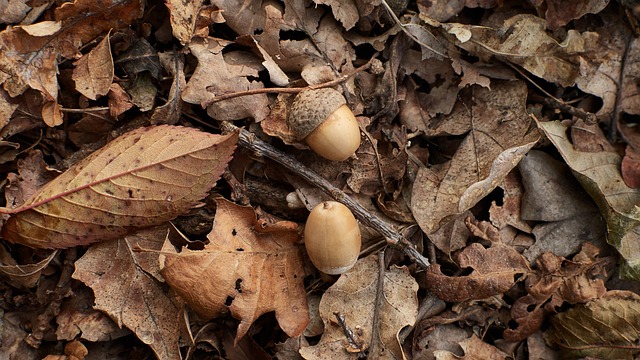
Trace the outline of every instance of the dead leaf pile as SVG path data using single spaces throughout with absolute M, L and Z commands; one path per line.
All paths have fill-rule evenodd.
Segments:
M 175 1 L 158 2 L 77 0 L 66 2 L 13 0 L 0 2 L 0 217 L 1 358 L 62 360 L 155 358 L 162 359 L 479 359 L 638 358 L 638 301 L 640 273 L 640 80 L 640 18 L 634 2 L 537 0 L 528 2 L 391 0 Z M 286 120 L 295 95 L 303 89 L 331 87 L 343 94 L 360 127 L 360 148 L 344 162 L 327 161 L 293 137 Z M 337 277 L 319 273 L 304 251 L 303 226 L 314 205 L 333 198 L 356 207 L 363 243 L 359 260 L 351 270 Z

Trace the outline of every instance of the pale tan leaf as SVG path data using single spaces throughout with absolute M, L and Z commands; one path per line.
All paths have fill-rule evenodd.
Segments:
M 459 343 L 460 347 L 464 350 L 464 360 L 482 360 L 489 359 L 493 360 L 510 359 L 510 356 L 496 347 L 483 341 L 474 334 L 469 338 L 464 340 Z M 461 358 L 448 351 L 440 350 L 434 352 L 435 358 L 437 360 L 454 360 Z
M 376 359 L 403 359 L 403 353 L 396 334 L 405 326 L 413 324 L 417 318 L 418 310 L 417 290 L 418 284 L 405 267 L 394 267 L 384 272 L 383 296 L 380 300 L 379 317 L 378 322 L 374 323 L 377 290 L 379 285 L 378 270 L 378 255 L 374 254 L 358 261 L 354 267 L 338 279 L 324 294 L 320 304 L 320 314 L 324 322 L 325 332 L 317 345 L 303 348 L 299 351 L 304 358 L 316 360 L 325 359 L 356 359 L 356 355 L 351 353 L 342 328 L 337 324 L 335 313 L 338 312 L 345 317 L 345 323 L 352 330 L 358 329 L 362 332 L 358 337 L 362 340 L 364 349 L 371 346 L 370 341 L 376 325 L 380 353 L 369 355 Z
M 640 189 L 630 189 L 624 182 L 620 173 L 621 156 L 617 153 L 604 151 L 593 153 L 577 151 L 569 140 L 566 126 L 558 121 L 539 123 L 539 125 L 549 139 L 553 143 L 585 189 L 595 201 L 606 220 L 608 229 L 607 241 L 616 248 L 624 260 L 621 270 L 622 274 L 636 280 L 640 279 L 640 206 Z
M 109 31 L 100 43 L 87 54 L 75 63 L 76 67 L 73 71 L 72 78 L 76 85 L 76 90 L 91 100 L 95 100 L 100 96 L 106 95 L 112 83 L 114 75 L 114 68 L 109 39 L 110 33 Z
M 264 70 L 261 62 L 256 56 L 248 52 L 232 51 L 223 53 L 222 51 L 230 42 L 210 38 L 205 39 L 193 39 L 189 46 L 191 53 L 198 58 L 198 66 L 188 82 L 182 94 L 182 99 L 188 103 L 200 104 L 216 96 L 234 92 L 265 87 L 261 81 L 254 81 L 249 78 L 259 78 L 259 71 Z M 208 115 L 217 120 L 234 120 L 251 117 L 258 121 L 264 120 L 268 113 L 268 100 L 266 94 L 257 94 L 228 100 L 210 105 L 207 109 Z
M 196 32 L 197 26 L 198 16 L 204 0 L 185 1 L 169 0 L 166 5 L 170 13 L 170 18 L 173 35 L 179 40 L 182 45 L 185 45 L 189 43 Z
M 462 32 L 469 41 L 460 43 L 459 46 L 477 56 L 497 56 L 519 65 L 534 75 L 551 82 L 555 82 L 565 86 L 572 86 L 580 77 L 580 55 L 594 48 L 598 38 L 598 34 L 594 32 L 585 32 L 581 33 L 575 30 L 568 30 L 564 38 L 560 42 L 546 32 L 546 20 L 531 14 L 519 14 L 502 21 L 501 17 L 490 17 L 479 26 L 453 23 L 437 24 L 444 29 L 459 36 Z
M 310 320 L 303 281 L 304 273 L 300 251 L 298 225 L 288 221 L 269 222 L 264 219 L 257 219 L 253 208 L 240 206 L 223 199 L 218 199 L 213 229 L 208 236 L 210 243 L 201 251 L 184 250 L 180 253 L 171 253 L 173 249 L 165 248 L 161 273 L 168 283 L 197 313 L 206 318 L 213 318 L 228 312 L 241 321 L 236 336 L 236 343 L 244 336 L 253 322 L 262 314 L 273 311 L 282 330 L 292 337 L 301 335 Z
M 77 164 L 43 187 L 20 207 L 14 210 L 15 214 L 7 221 L 2 229 L 2 237 L 9 241 L 33 247 L 50 248 L 63 248 L 117 238 L 135 229 L 160 224 L 176 217 L 192 207 L 205 196 L 222 172 L 235 148 L 237 133 L 224 136 L 205 133 L 193 128 L 173 126 L 157 126 L 137 129 L 114 140 Z
M 116 241 L 101 243 L 91 247 L 75 264 L 74 278 L 83 282 L 93 290 L 96 298 L 94 308 L 103 311 L 113 319 L 119 327 L 126 326 L 143 342 L 149 345 L 160 360 L 171 360 L 180 358 L 178 339 L 180 335 L 183 305 L 179 299 L 167 292 L 164 285 L 153 275 L 158 273 L 158 253 L 133 251 L 137 247 L 153 250 L 160 250 L 168 232 L 167 225 L 144 230 Z

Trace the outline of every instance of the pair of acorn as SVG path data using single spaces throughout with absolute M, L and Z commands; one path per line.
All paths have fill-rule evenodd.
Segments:
M 310 148 L 319 155 L 329 160 L 342 161 L 352 156 L 360 145 L 360 130 L 354 115 L 347 105 L 344 97 L 336 90 L 329 88 L 306 90 L 298 94 L 294 100 L 288 114 L 287 124 L 298 141 L 305 141 Z M 361 245 L 361 236 L 359 226 L 352 212 L 343 204 L 333 201 L 324 201 L 313 208 L 306 222 L 304 233 L 305 246 L 310 259 L 316 268 L 325 273 L 335 275 L 344 273 L 356 264 Z

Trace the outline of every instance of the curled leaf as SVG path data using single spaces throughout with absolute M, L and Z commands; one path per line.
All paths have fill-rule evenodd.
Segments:
M 213 187 L 233 153 L 237 139 L 237 132 L 225 136 L 209 134 L 192 128 L 174 126 L 158 126 L 137 129 L 119 137 L 77 164 L 43 187 L 20 207 L 11 211 L 16 214 L 8 220 L 2 229 L 2 235 L 5 240 L 37 248 L 64 248 L 117 238 L 135 229 L 161 224 L 178 216 L 192 207 Z

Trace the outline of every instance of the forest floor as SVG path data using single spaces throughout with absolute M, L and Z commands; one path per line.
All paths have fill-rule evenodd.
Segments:
M 0 223 L 1 359 L 128 359 L 559 359 L 582 358 L 635 359 L 640 353 L 640 173 L 640 6 L 630 1 L 585 0 L 573 1 L 246 0 L 166 1 L 116 0 L 37 1 L 15 0 L 0 4 Z M 343 103 L 356 117 L 329 137 L 335 144 L 315 146 L 302 130 L 311 115 L 331 113 Z M 345 215 L 304 228 L 310 210 L 334 200 L 346 205 Z M 354 140 L 344 160 L 328 160 L 317 154 L 339 149 Z M 328 275 L 324 271 L 341 266 L 340 274 Z M 309 129 L 318 134 L 330 125 Z

